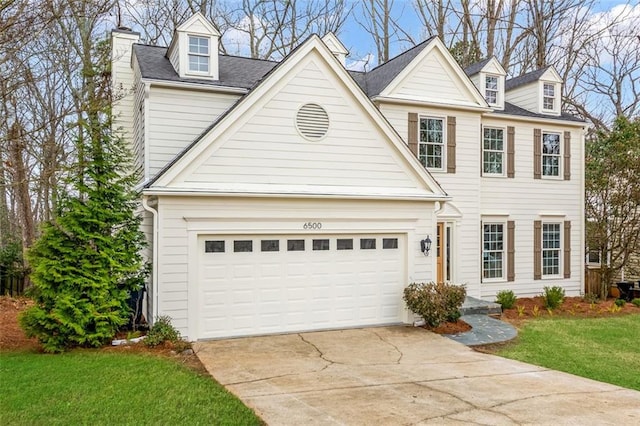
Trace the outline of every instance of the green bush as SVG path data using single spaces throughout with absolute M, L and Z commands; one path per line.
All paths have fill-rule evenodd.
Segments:
M 503 310 L 512 308 L 514 306 L 517 299 L 513 291 L 511 290 L 502 290 L 497 293 L 496 298 L 496 303 L 500 304 Z
M 175 345 L 182 341 L 180 333 L 175 329 L 171 323 L 171 318 L 168 316 L 159 316 L 148 332 L 147 336 L 143 341 L 147 346 L 154 347 L 168 342 Z
M 544 286 L 544 291 L 542 295 L 544 300 L 544 306 L 548 309 L 555 309 L 560 306 L 563 302 L 565 297 L 565 291 L 562 287 L 556 286 L 550 287 Z
M 454 322 L 460 317 L 460 313 L 459 309 L 463 304 L 466 294 L 466 288 L 461 285 L 456 285 L 444 283 L 412 283 L 404 289 L 404 300 L 410 310 L 424 319 L 427 325 L 436 327 L 443 322 Z
M 591 304 L 594 304 L 599 302 L 599 298 L 597 294 L 593 293 L 586 293 L 583 298 L 584 301 Z
M 632 300 L 631 303 L 637 307 L 639 307 L 640 309 L 640 298 L 636 298 Z
M 623 307 L 626 303 L 627 302 L 623 299 L 616 299 L 614 302 L 616 306 L 621 307 Z

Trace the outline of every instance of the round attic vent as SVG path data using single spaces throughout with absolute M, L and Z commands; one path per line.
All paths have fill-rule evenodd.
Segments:
M 310 103 L 302 106 L 298 111 L 296 117 L 296 125 L 299 132 L 306 138 L 313 141 L 317 141 L 323 138 L 327 133 L 329 126 L 329 118 L 327 113 L 320 105 Z

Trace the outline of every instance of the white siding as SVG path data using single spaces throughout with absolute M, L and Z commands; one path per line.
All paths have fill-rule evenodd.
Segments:
M 132 113 L 133 117 L 133 132 L 131 140 L 133 158 L 135 170 L 141 170 L 140 178 L 143 182 L 148 173 L 144 168 L 145 162 L 145 147 L 144 143 L 145 137 L 145 86 L 141 81 L 141 76 L 137 60 L 134 55 L 133 63 L 134 73 L 134 89 L 135 87 L 133 109 Z
M 507 91 L 505 100 L 521 108 L 534 112 L 539 112 L 539 107 L 538 103 L 539 97 L 539 86 L 537 82 L 519 87 L 515 89 Z
M 484 117 L 483 125 L 503 127 L 510 125 L 515 126 L 515 178 L 483 177 L 481 189 L 481 214 L 507 213 L 505 220 L 515 220 L 515 282 L 482 283 L 482 296 L 491 299 L 498 290 L 511 289 L 521 296 L 534 296 L 540 294 L 545 286 L 559 285 L 565 288 L 568 295 L 578 295 L 581 290 L 583 270 L 582 243 L 583 226 L 582 221 L 582 210 L 583 206 L 582 191 L 583 161 L 584 157 L 582 133 L 582 129 L 570 129 L 555 124 L 544 125 L 505 119 Z M 534 220 L 563 221 L 571 221 L 571 278 L 533 280 L 533 224 Z M 561 166 L 559 179 L 533 179 L 533 128 L 560 133 L 571 130 L 571 179 L 567 181 L 563 180 L 563 170 Z M 545 218 L 544 214 L 558 215 Z M 561 146 L 564 139 L 561 135 Z
M 133 118 L 135 89 L 134 72 L 131 66 L 131 60 L 132 44 L 138 41 L 138 36 L 132 33 L 112 32 L 112 87 L 114 100 L 112 110 L 114 117 L 112 128 L 130 143 L 130 148 L 135 151 L 133 144 L 134 130 Z
M 431 53 L 426 56 L 416 67 L 413 72 L 402 81 L 392 94 L 394 96 L 407 96 L 414 99 L 417 98 L 444 103 L 452 101 L 467 103 L 474 102 L 468 90 L 453 71 L 440 52 L 434 49 Z
M 406 162 L 392 146 L 379 128 L 351 95 L 331 77 L 330 71 L 311 59 L 269 99 L 264 99 L 265 104 L 253 115 L 247 114 L 222 138 L 216 142 L 218 148 L 212 148 L 208 157 L 190 173 L 185 173 L 183 185 L 190 187 L 211 187 L 212 182 L 226 184 L 337 186 L 368 188 L 395 188 L 414 189 L 422 187 L 416 176 L 407 172 Z M 329 131 L 323 139 L 316 141 L 307 140 L 296 129 L 295 120 L 299 107 L 309 102 L 317 103 L 325 109 L 329 117 Z
M 141 252 L 144 262 L 151 264 L 153 260 L 153 240 L 154 236 L 153 229 L 153 217 L 151 213 L 143 208 L 140 204 L 137 211 L 137 215 L 142 218 L 140 228 L 144 235 L 147 246 L 143 248 Z M 153 314 L 153 276 L 150 274 L 146 281 L 145 307 L 142 309 L 148 322 L 154 321 Z
M 314 199 L 303 200 L 191 197 L 172 197 L 164 196 L 159 198 L 159 218 L 158 301 L 159 315 L 170 315 L 173 323 L 184 336 L 189 336 L 189 322 L 195 318 L 189 318 L 190 304 L 188 289 L 196 278 L 197 264 L 197 236 L 209 234 L 262 234 L 311 233 L 319 235 L 352 234 L 361 232 L 406 234 L 408 259 L 407 270 L 407 282 L 433 280 L 434 256 L 425 257 L 419 250 L 419 241 L 428 234 L 434 235 L 433 202 L 373 201 Z M 322 229 L 309 232 L 303 230 L 303 223 L 310 221 L 322 223 Z
M 156 87 L 152 85 L 149 96 L 148 117 L 147 129 L 148 127 L 150 174 L 151 178 L 184 149 L 234 103 L 238 99 L 237 95 L 224 94 L 202 91 Z
M 403 106 L 382 104 L 380 108 L 383 113 L 403 138 L 407 139 L 408 125 L 408 111 L 421 115 L 438 116 L 446 119 L 447 116 L 456 116 L 456 174 L 450 174 L 443 172 L 432 172 L 434 177 L 449 195 L 453 197 L 453 204 L 464 214 L 455 224 L 454 264 L 454 271 L 453 280 L 459 284 L 467 284 L 468 295 L 476 297 L 480 296 L 479 279 L 480 257 L 480 232 L 479 228 L 480 218 L 480 183 L 479 142 L 480 114 L 432 108 L 408 108 Z

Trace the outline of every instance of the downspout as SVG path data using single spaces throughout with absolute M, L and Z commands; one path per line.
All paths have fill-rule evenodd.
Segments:
M 151 323 L 158 317 L 158 302 L 159 298 L 158 291 L 158 267 L 157 269 L 158 261 L 158 211 L 149 205 L 149 196 L 143 194 L 142 205 L 144 209 L 152 214 L 153 218 L 153 227 L 152 236 L 153 240 L 152 245 L 152 268 L 151 275 L 152 279 L 153 305 Z

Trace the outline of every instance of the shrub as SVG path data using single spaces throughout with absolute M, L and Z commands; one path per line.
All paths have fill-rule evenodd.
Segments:
M 565 290 L 561 287 L 557 286 L 549 287 L 545 286 L 544 291 L 542 295 L 544 300 L 544 304 L 546 308 L 551 309 L 555 309 L 560 306 L 563 302 L 565 297 Z
M 639 307 L 640 309 L 640 298 L 636 298 L 632 300 L 631 303 L 637 307 Z
M 503 310 L 506 309 L 511 309 L 515 304 L 516 300 L 516 296 L 512 290 L 502 290 L 497 293 L 496 299 L 496 303 L 500 304 Z
M 614 302 L 616 306 L 621 307 L 623 307 L 626 303 L 627 302 L 623 299 L 616 299 Z
M 171 323 L 171 318 L 168 316 L 159 316 L 149 331 L 146 338 L 143 342 L 148 346 L 155 347 L 168 342 L 175 345 L 182 341 L 180 333 L 175 329 Z
M 599 302 L 599 298 L 597 294 L 593 293 L 586 293 L 583 298 L 584 301 L 591 304 L 594 304 Z
M 404 300 L 411 311 L 423 318 L 428 326 L 436 327 L 443 322 L 454 322 L 460 317 L 460 313 L 459 309 L 463 304 L 466 294 L 466 288 L 462 285 L 456 285 L 444 283 L 411 283 L 404 291 Z

